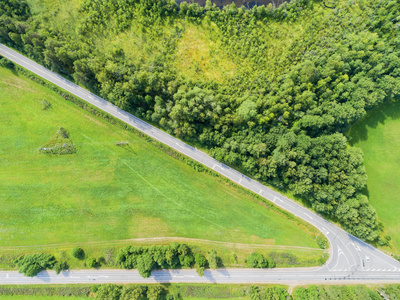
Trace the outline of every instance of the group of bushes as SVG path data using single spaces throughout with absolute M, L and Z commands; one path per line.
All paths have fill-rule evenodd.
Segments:
M 139 300 L 143 300 L 150 299 L 154 300 L 163 299 L 174 299 L 174 297 L 167 297 L 168 293 L 168 289 L 161 285 L 135 286 L 122 286 L 111 284 L 95 286 L 91 289 L 95 294 L 95 299 L 104 300 L 130 300 L 134 299 Z
M 46 253 L 38 253 L 40 254 L 25 255 L 18 258 L 14 261 L 14 265 L 18 267 L 20 272 L 27 276 L 31 277 L 35 276 L 40 272 L 44 270 L 50 269 L 54 270 L 58 274 L 63 271 L 70 269 L 67 261 L 62 260 L 58 262 L 54 256 Z M 86 258 L 85 265 L 91 268 L 95 268 L 100 266 L 104 259 L 100 258 Z M 71 256 L 75 258 L 83 261 L 86 257 L 85 253 L 83 249 L 76 246 L 71 252 Z
M 128 246 L 120 250 L 120 251 L 117 257 L 117 263 L 122 267 L 126 269 L 137 269 L 142 277 L 146 278 L 150 276 L 152 271 L 156 269 L 165 269 L 170 268 L 174 269 L 183 267 L 188 268 L 196 267 L 197 272 L 201 277 L 204 271 L 207 266 L 216 269 L 218 266 L 219 259 L 215 251 L 210 254 L 208 260 L 202 253 L 193 253 L 192 249 L 187 244 L 172 243 L 172 244 L 165 246 L 137 247 Z
M 14 261 L 15 265 L 19 268 L 19 272 L 27 276 L 31 277 L 35 276 L 40 272 L 44 270 L 50 269 L 54 269 L 58 275 L 62 270 L 68 270 L 69 268 L 68 264 L 64 261 L 56 261 L 55 257 L 49 254 L 43 253 L 39 254 L 35 254 L 22 256 L 18 258 Z

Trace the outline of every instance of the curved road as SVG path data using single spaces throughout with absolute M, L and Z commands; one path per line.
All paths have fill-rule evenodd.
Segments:
M 34 278 L 27 278 L 16 272 L 0 272 L 0 284 L 55 283 L 120 282 L 199 282 L 242 283 L 255 282 L 259 283 L 280 282 L 318 282 L 330 280 L 351 281 L 371 281 L 400 282 L 400 262 L 394 259 L 329 222 L 313 212 L 256 181 L 221 163 L 199 150 L 177 139 L 82 88 L 7 47 L 0 43 L 0 54 L 17 64 L 89 103 L 132 126 L 153 138 L 208 167 L 238 184 L 272 202 L 276 205 L 315 226 L 326 236 L 330 243 L 331 247 L 330 259 L 325 266 L 319 268 L 301 269 L 276 269 L 272 270 L 248 269 L 224 269 L 212 271 L 206 271 L 204 277 L 200 277 L 192 270 L 165 270 L 155 271 L 151 277 L 147 279 L 141 278 L 136 271 L 117 270 L 79 271 L 67 272 L 57 276 L 52 272 L 43 272 Z

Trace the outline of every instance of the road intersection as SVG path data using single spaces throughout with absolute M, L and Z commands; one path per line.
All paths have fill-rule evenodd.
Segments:
M 27 278 L 16 272 L 0 271 L 0 284 L 54 283 L 58 283 L 119 282 L 199 282 L 242 283 L 309 282 L 343 281 L 352 282 L 400 282 L 400 262 L 348 233 L 315 213 L 271 189 L 216 160 L 199 150 L 177 139 L 101 98 L 7 47 L 0 43 L 0 54 L 8 59 L 96 107 L 119 119 L 156 140 L 193 159 L 247 189 L 272 202 L 277 206 L 291 213 L 318 228 L 327 238 L 330 244 L 330 258 L 324 266 L 318 268 L 298 269 L 270 269 L 266 270 L 244 269 L 226 269 L 206 271 L 204 277 L 200 277 L 192 270 L 163 270 L 155 271 L 150 278 L 146 279 L 141 278 L 136 271 L 116 270 L 87 270 L 66 272 L 58 276 L 53 272 L 43 272 L 34 278 Z

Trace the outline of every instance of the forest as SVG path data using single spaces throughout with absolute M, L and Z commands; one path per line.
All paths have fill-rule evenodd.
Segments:
M 389 239 L 381 234 L 383 228 L 365 192 L 366 177 L 361 150 L 349 147 L 345 135 L 346 131 L 370 111 L 386 102 L 400 100 L 400 15 L 400 1 L 376 0 L 295 0 L 273 9 L 272 5 L 247 8 L 230 5 L 220 9 L 208 1 L 204 7 L 183 2 L 179 6 L 172 0 L 93 0 L 71 1 L 69 6 L 40 0 L 2 0 L 0 4 L 0 42 L 15 48 L 36 61 L 84 86 L 122 108 L 158 126 L 169 133 L 204 149 L 216 158 L 259 180 L 302 199 L 319 213 L 339 223 L 349 232 L 367 241 L 384 245 Z

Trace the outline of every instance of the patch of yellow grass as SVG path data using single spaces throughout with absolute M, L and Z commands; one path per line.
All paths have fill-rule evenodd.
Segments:
M 215 34 L 217 29 L 215 25 L 208 25 L 198 26 L 191 24 L 186 24 L 186 28 L 178 44 L 175 64 L 176 68 L 180 71 L 183 76 L 193 78 L 201 78 L 207 80 L 221 82 L 229 78 L 233 77 L 237 66 L 230 60 L 224 52 L 218 40 L 213 40 L 206 35 L 206 32 L 212 32 Z

